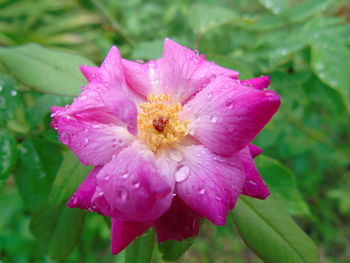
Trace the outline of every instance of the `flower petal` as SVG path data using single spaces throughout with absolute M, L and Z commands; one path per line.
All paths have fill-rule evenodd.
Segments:
M 261 149 L 255 145 L 254 144 L 250 144 L 248 145 L 252 158 L 254 158 L 262 153 L 262 149 Z
M 146 97 L 149 93 L 158 94 L 160 93 L 172 95 L 175 102 L 182 102 L 186 101 L 193 95 L 199 91 L 213 79 L 217 76 L 225 76 L 237 78 L 238 72 L 221 67 L 212 62 L 206 61 L 204 55 L 198 55 L 193 51 L 176 43 L 170 39 L 166 39 L 164 43 L 163 57 L 158 60 L 150 61 L 144 64 L 123 60 L 123 65 L 127 83 L 136 91 Z
M 99 122 L 92 118 L 97 116 L 96 115 L 87 113 L 88 117 L 84 116 L 84 112 L 72 116 L 64 115 L 57 115 L 52 118 L 54 119 L 52 124 L 58 132 L 60 141 L 68 146 L 78 157 L 83 164 L 97 166 L 106 164 L 111 160 L 113 156 L 118 154 L 123 149 L 129 146 L 135 138 L 124 128 L 115 124 L 117 123 L 102 123 L 108 118 L 113 119 L 113 115 L 111 116 L 107 114 L 102 114 L 103 117 L 99 116 L 98 117 Z
M 124 75 L 121 59 L 121 54 L 116 46 L 112 46 L 112 47 L 109 51 L 98 72 L 96 75 L 95 80 L 99 83 L 103 84 L 106 87 L 112 89 L 116 89 L 120 91 L 126 91 L 127 88 L 125 80 Z
M 238 76 L 238 72 L 237 72 L 220 67 L 211 62 L 206 61 L 204 56 L 198 55 L 192 50 L 180 45 L 169 39 L 165 39 L 164 45 L 163 56 L 159 63 L 158 73 L 159 81 L 159 86 L 163 93 L 172 95 L 175 101 L 180 102 L 184 102 L 210 82 L 216 75 L 226 75 L 235 78 Z
M 134 90 L 145 97 L 149 94 L 153 92 L 152 90 L 150 76 L 150 64 L 154 62 L 151 62 L 143 64 L 123 59 L 122 62 L 123 67 L 126 81 L 129 86 Z
M 90 82 L 96 77 L 96 76 L 99 70 L 99 67 L 97 67 L 81 65 L 80 68 L 81 71 L 89 83 Z
M 136 104 L 123 93 L 119 91 L 111 90 L 107 90 L 102 99 L 107 108 L 120 120 L 128 125 L 128 131 L 134 135 L 137 135 L 137 109 Z
M 267 89 L 270 84 L 270 77 L 268 76 L 262 76 L 260 77 L 246 80 L 242 80 L 241 83 L 246 86 L 251 87 L 256 89 L 261 90 Z
M 124 150 L 114 159 L 103 167 L 97 176 L 97 183 L 99 188 L 96 194 L 96 205 L 101 209 L 103 213 L 116 219 L 122 221 L 150 221 L 156 219 L 166 211 L 170 206 L 172 198 L 171 187 L 166 178 L 160 176 L 157 168 L 155 164 L 154 155 L 152 152 L 141 145 L 134 144 L 134 145 Z M 104 201 L 98 200 L 101 195 L 112 209 L 105 209 Z
M 217 155 L 213 153 L 202 145 L 195 145 L 191 146 L 185 146 L 182 148 L 184 156 L 184 160 L 179 166 L 175 175 L 177 179 L 176 190 L 177 195 L 190 207 L 198 213 L 207 218 L 217 225 L 224 225 L 228 211 L 233 208 L 241 192 L 245 179 L 245 175 L 238 155 L 234 155 L 228 158 Z
M 95 193 L 97 184 L 96 181 L 96 176 L 100 170 L 102 168 L 100 167 L 95 167 L 89 174 L 81 184 L 70 199 L 67 205 L 68 207 L 73 208 L 79 208 L 92 211 L 92 210 L 96 211 L 92 202 L 92 198 Z
M 264 182 L 264 181 L 260 176 L 258 171 L 255 165 L 249 149 L 249 147 L 247 147 L 240 151 L 239 155 L 242 162 L 242 164 L 246 174 L 246 180 L 243 188 L 242 193 L 243 194 L 256 198 L 262 199 L 266 199 L 269 195 L 270 194 L 267 186 Z
M 155 222 L 155 227 L 157 234 L 157 239 L 159 243 L 169 240 L 175 240 L 180 241 L 197 235 L 199 231 L 201 216 L 196 212 L 190 208 L 179 198 L 175 197 L 172 202 L 170 209 Z
M 247 146 L 251 141 L 272 117 L 279 107 L 280 103 L 279 96 L 272 91 L 262 91 L 242 86 L 239 81 L 225 77 L 218 77 L 205 88 L 202 90 L 190 101 L 184 106 L 184 110 L 181 114 L 181 118 L 185 120 L 192 120 L 189 124 L 189 129 L 190 133 L 203 144 L 211 150 L 224 156 L 229 156 L 237 152 Z
M 112 218 L 111 221 L 111 253 L 113 254 L 117 254 L 127 247 L 134 239 L 141 235 L 150 227 L 150 223 L 138 222 L 122 222 Z

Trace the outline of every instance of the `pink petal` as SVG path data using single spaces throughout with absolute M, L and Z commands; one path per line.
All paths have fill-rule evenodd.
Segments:
M 245 179 L 245 175 L 238 155 L 234 155 L 228 158 L 217 155 L 213 153 L 202 145 L 183 146 L 184 160 L 177 169 L 175 176 L 177 180 L 176 189 L 177 195 L 191 208 L 201 215 L 207 218 L 217 225 L 224 225 L 228 211 L 233 208 L 241 192 Z
M 157 239 L 159 243 L 169 240 L 174 240 L 181 241 L 186 239 L 197 235 L 199 231 L 201 216 L 190 208 L 179 198 L 175 197 L 169 210 L 163 215 L 155 222 L 155 226 L 157 234 Z
M 71 208 L 79 208 L 89 210 L 95 210 L 94 205 L 92 202 L 92 198 L 95 193 L 97 184 L 96 181 L 96 176 L 99 171 L 100 171 L 101 167 L 97 167 L 92 170 L 79 187 L 75 192 L 68 202 L 67 206 Z
M 96 76 L 99 70 L 99 68 L 97 67 L 87 66 L 81 65 L 80 68 L 81 71 L 89 83 L 90 82 L 96 77 Z
M 169 39 L 165 39 L 164 45 L 163 56 L 159 63 L 159 68 L 157 69 L 159 78 L 159 86 L 165 94 L 169 94 L 173 95 L 175 101 L 181 102 L 185 101 L 200 90 L 218 75 L 228 75 L 234 78 L 238 76 L 238 73 L 234 71 L 225 69 L 205 60 L 204 56 L 197 55 L 194 51 L 180 45 Z
M 102 108 L 106 107 L 104 101 L 109 99 L 108 97 L 112 95 L 114 97 L 121 97 L 119 93 L 124 93 L 124 95 L 133 101 L 138 103 L 142 100 L 136 93 L 127 86 L 124 75 L 124 71 L 122 65 L 120 52 L 116 47 L 112 47 L 106 57 L 100 68 L 85 66 L 80 66 L 81 70 L 89 82 L 88 84 L 83 87 L 81 93 L 70 106 L 66 106 L 66 114 L 73 114 L 77 112 L 93 108 Z
M 251 87 L 256 89 L 261 90 L 267 89 L 270 83 L 270 79 L 269 76 L 261 76 L 261 77 L 245 80 L 241 81 L 242 84 L 248 87 Z
M 160 176 L 156 166 L 153 152 L 140 145 L 135 144 L 124 150 L 114 159 L 103 167 L 97 176 L 98 189 L 96 193 L 96 206 L 105 214 L 121 221 L 150 221 L 156 219 L 166 211 L 170 206 L 172 198 L 171 186 L 169 184 L 167 178 Z M 102 196 L 111 208 L 106 210 L 105 202 L 98 199 Z
M 191 134 L 209 149 L 224 156 L 229 156 L 237 152 L 247 146 L 272 117 L 279 107 L 280 103 L 279 96 L 272 91 L 262 91 L 242 86 L 239 81 L 225 77 L 218 77 L 185 105 L 182 113 L 181 118 L 185 120 L 192 120 L 189 124 L 189 130 Z
M 153 92 L 151 85 L 150 74 L 150 64 L 154 62 L 143 64 L 123 59 L 122 62 L 123 67 L 126 81 L 129 86 L 134 90 L 145 97 L 149 94 Z
M 269 195 L 270 194 L 267 186 L 264 182 L 262 178 L 261 178 L 257 169 L 255 165 L 249 149 L 249 147 L 247 147 L 240 151 L 239 155 L 242 162 L 242 164 L 246 174 L 246 180 L 243 188 L 242 193 L 243 194 L 256 198 L 262 199 L 266 199 Z
M 248 146 L 252 157 L 254 158 L 262 153 L 262 149 L 261 149 L 255 145 L 253 144 L 249 144 Z
M 102 99 L 107 108 L 121 121 L 128 125 L 128 131 L 134 135 L 137 135 L 137 109 L 136 104 L 123 93 L 119 91 L 111 90 L 107 90 Z
M 150 223 L 138 222 L 122 222 L 112 218 L 111 221 L 111 236 L 112 234 L 111 243 L 111 253 L 113 254 L 117 254 L 127 247 L 134 239 L 141 235 L 150 227 Z
M 95 80 L 99 83 L 103 84 L 106 87 L 112 89 L 116 89 L 120 91 L 126 91 L 127 88 L 125 80 L 124 75 L 121 59 L 121 55 L 117 47 L 113 46 L 109 51 L 98 72 L 96 75 Z
M 64 115 L 56 115 L 52 118 L 54 119 L 52 124 L 58 132 L 60 141 L 68 146 L 78 157 L 83 164 L 96 166 L 105 164 L 111 161 L 112 157 L 131 144 L 134 138 L 126 129 L 113 123 L 102 123 L 108 119 L 113 119 L 113 115 L 111 116 L 106 113 L 101 115 L 105 118 L 104 120 L 101 116 L 95 117 L 97 116 L 93 111 L 93 114 L 83 112 L 72 116 Z M 96 117 L 100 121 L 94 121 Z M 84 117 L 85 113 L 88 117 Z
M 144 96 L 146 96 L 150 93 L 158 94 L 160 93 L 172 95 L 175 102 L 182 102 L 187 101 L 190 97 L 201 89 L 217 76 L 223 75 L 237 79 L 238 72 L 220 67 L 211 62 L 206 61 L 204 55 L 198 55 L 193 51 L 176 43 L 170 39 L 166 39 L 164 45 L 163 58 L 143 64 L 136 63 L 131 61 L 123 60 L 123 64 L 126 80 L 128 84 L 133 89 Z

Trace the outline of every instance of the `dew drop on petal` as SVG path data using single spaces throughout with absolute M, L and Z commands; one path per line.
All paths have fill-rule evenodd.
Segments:
M 234 105 L 233 100 L 229 99 L 228 99 L 225 104 L 228 109 L 232 109 L 233 107 L 233 103 Z
M 198 189 L 198 193 L 201 195 L 204 195 L 206 191 L 204 187 L 202 186 L 201 185 Z
M 177 182 L 181 182 L 183 181 L 189 176 L 190 172 L 190 168 L 188 166 L 184 165 L 180 165 L 176 170 L 175 175 L 175 179 Z
M 175 162 L 179 162 L 183 160 L 183 154 L 180 150 L 176 149 L 172 149 L 174 150 L 170 150 L 169 153 L 169 158 L 175 161 Z
M 253 185 L 253 186 L 257 186 L 257 183 L 254 181 L 250 179 L 246 181 L 248 182 L 246 183 Z
M 218 119 L 217 115 L 214 114 L 210 116 L 210 119 L 212 123 L 216 123 Z
M 78 203 L 78 198 L 76 194 L 75 193 L 71 199 L 71 202 L 73 206 L 76 206 Z
M 132 184 L 134 188 L 139 188 L 140 186 L 140 182 L 138 181 L 133 181 Z
M 69 144 L 70 142 L 70 137 L 66 132 L 62 132 L 64 133 L 61 133 L 60 138 L 61 142 L 64 144 Z
M 126 201 L 128 197 L 128 193 L 127 193 L 126 189 L 123 188 L 121 189 L 117 192 L 117 196 L 118 198 L 124 200 L 122 201 Z
M 123 173 L 122 173 L 121 177 L 124 179 L 128 178 L 129 177 L 129 173 L 127 172 Z

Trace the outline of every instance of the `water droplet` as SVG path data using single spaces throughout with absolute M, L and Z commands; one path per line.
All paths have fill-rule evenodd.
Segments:
M 69 144 L 70 142 L 70 137 L 66 132 L 62 132 L 60 136 L 60 141 L 64 144 Z
M 212 123 L 216 123 L 218 119 L 217 115 L 214 114 L 210 116 L 210 119 Z
M 230 109 L 234 108 L 233 107 L 233 103 L 234 105 L 233 101 L 234 100 L 228 99 L 225 104 L 227 108 L 228 107 Z
M 209 100 L 211 100 L 213 96 L 213 94 L 212 93 L 208 93 L 207 97 L 208 97 Z
M 169 158 L 170 158 L 176 162 L 179 162 L 183 160 L 183 154 L 180 150 L 176 149 L 172 149 L 174 150 L 170 150 L 169 153 Z
M 123 189 L 119 189 L 119 191 L 117 193 L 117 197 L 123 200 L 124 201 L 126 201 L 128 196 L 128 193 L 126 189 L 122 188 Z
M 105 176 L 104 180 L 107 181 L 109 180 L 110 176 L 108 175 L 106 176 Z
M 88 144 L 89 140 L 88 138 L 84 138 L 84 143 L 87 144 Z
M 1 84 L 0 87 L 0 93 L 3 89 L 3 86 Z
M 17 95 L 17 91 L 15 90 L 11 90 L 10 95 L 12 96 L 16 96 Z
M 257 183 L 254 181 L 250 179 L 249 180 L 248 178 L 247 183 L 250 184 L 254 186 L 257 186 Z
M 128 178 L 129 177 L 129 173 L 127 172 L 123 172 L 125 173 L 122 173 L 121 177 L 124 179 Z
M 200 195 L 204 195 L 206 191 L 204 187 L 202 186 L 200 187 L 199 187 L 198 191 Z
M 179 165 L 175 173 L 175 179 L 177 182 L 181 182 L 183 181 L 189 176 L 190 172 L 190 168 L 188 166 L 184 165 Z
M 223 199 L 218 195 L 216 195 L 215 198 L 216 200 L 221 201 Z
M 87 98 L 87 96 L 85 95 L 83 95 L 79 98 L 82 100 L 86 100 Z
M 134 187 L 135 188 L 139 188 L 140 186 L 140 182 L 138 181 L 133 181 L 132 184 Z
M 73 206 L 73 207 L 77 205 L 78 203 L 78 198 L 76 194 L 74 194 L 70 201 L 70 202 Z

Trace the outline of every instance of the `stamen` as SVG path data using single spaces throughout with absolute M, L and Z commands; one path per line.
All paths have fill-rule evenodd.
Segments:
M 173 144 L 179 142 L 179 140 L 188 134 L 187 127 L 190 120 L 183 121 L 179 119 L 179 112 L 182 111 L 182 107 L 181 103 L 172 103 L 171 95 L 158 95 L 148 94 L 148 101 L 139 105 L 142 111 L 138 116 L 138 123 L 139 137 L 155 152 L 161 145 L 168 144 Z

